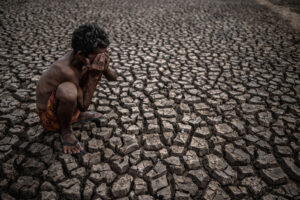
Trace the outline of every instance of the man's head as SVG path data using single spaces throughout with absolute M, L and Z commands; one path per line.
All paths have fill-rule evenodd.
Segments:
M 102 53 L 109 45 L 110 44 L 108 36 L 102 28 L 100 27 L 95 23 L 90 23 L 79 26 L 73 33 L 72 38 L 72 47 L 74 51 L 75 54 L 89 58 L 92 63 L 92 60 L 98 53 Z

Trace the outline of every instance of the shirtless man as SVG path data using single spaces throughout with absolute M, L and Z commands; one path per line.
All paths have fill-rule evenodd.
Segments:
M 109 59 L 107 47 L 109 46 L 109 40 L 107 34 L 95 23 L 82 25 L 73 32 L 72 39 L 72 50 L 66 53 L 66 55 L 52 64 L 42 75 L 38 81 L 36 93 L 37 95 L 36 99 L 37 107 L 41 123 L 44 128 L 49 131 L 60 131 L 63 148 L 64 153 L 75 155 L 83 152 L 83 146 L 78 141 L 72 132 L 72 123 L 77 122 L 82 122 L 95 119 L 102 117 L 101 113 L 87 112 L 89 106 L 95 90 L 98 83 L 101 78 L 102 74 L 106 77 L 108 81 L 115 81 L 117 77 L 116 71 L 109 67 Z

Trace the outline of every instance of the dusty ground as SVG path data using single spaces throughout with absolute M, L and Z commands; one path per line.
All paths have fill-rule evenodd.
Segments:
M 0 65 L 0 187 L 1 199 L 142 199 L 204 199 L 208 200 L 239 199 L 300 199 L 300 129 L 299 125 L 300 111 L 300 59 L 299 38 L 286 21 L 254 1 L 236 0 L 141 0 L 79 1 L 13 0 L 8 3 L 1 2 L 0 11 L 1 26 Z M 39 123 L 35 106 L 35 92 L 36 82 L 43 70 L 68 50 L 72 31 L 80 24 L 93 21 L 99 22 L 109 31 L 111 40 L 110 53 L 112 60 L 111 66 L 119 72 L 118 82 L 101 81 L 90 109 L 105 113 L 105 119 L 100 122 L 74 127 L 75 133 L 85 146 L 87 152 L 80 158 L 62 154 L 58 133 L 44 133 Z
M 289 8 L 294 12 L 296 12 L 300 14 L 300 1 L 298 0 L 268 0 L 271 2 L 276 5 L 284 6 Z

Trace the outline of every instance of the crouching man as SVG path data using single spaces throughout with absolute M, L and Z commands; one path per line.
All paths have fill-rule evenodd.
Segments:
M 54 62 L 41 76 L 37 84 L 36 97 L 37 108 L 41 123 L 44 129 L 48 131 L 59 131 L 61 135 L 61 139 L 64 153 L 72 154 L 73 155 L 82 153 L 84 149 L 83 145 L 79 142 L 72 132 L 72 123 L 82 123 L 87 121 L 101 118 L 102 114 L 95 112 L 86 112 L 90 104 L 97 85 L 103 75 L 110 81 L 114 81 L 118 78 L 116 71 L 109 67 L 109 59 L 108 50 L 109 42 L 108 35 L 96 23 L 82 25 L 73 32 L 72 39 L 72 50 L 68 52 L 61 58 Z

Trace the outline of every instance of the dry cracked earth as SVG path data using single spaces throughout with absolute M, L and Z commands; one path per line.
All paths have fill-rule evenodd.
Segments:
M 289 24 L 271 11 L 252 0 L 142 0 L 104 1 L 92 0 L 82 1 L 13 0 L 1 1 L 0 14 L 1 24 L 0 71 L 0 191 L 2 200 L 21 199 L 63 200 L 72 199 L 120 199 L 124 200 L 131 199 L 202 199 L 206 200 L 255 199 L 271 200 L 300 199 L 300 65 L 299 35 L 290 28 Z M 70 40 L 73 29 L 86 22 L 99 22 L 109 32 L 111 43 L 110 49 L 111 67 L 118 71 L 119 76 L 117 82 L 107 82 L 104 78 L 99 84 L 90 109 L 102 112 L 106 117 L 100 121 L 73 126 L 74 133 L 84 143 L 86 151 L 84 155 L 75 157 L 63 153 L 58 133 L 47 133 L 43 131 L 36 112 L 35 97 L 36 82 L 43 71 L 70 48 Z

